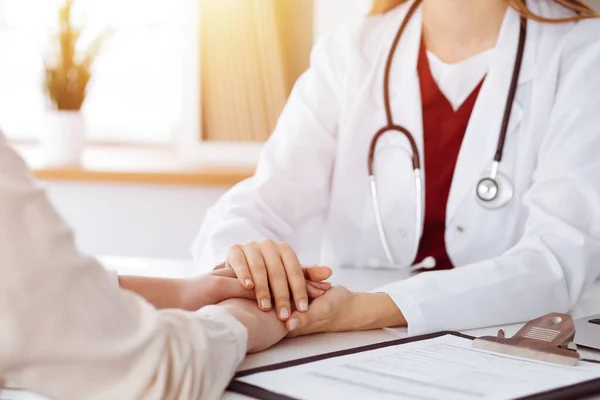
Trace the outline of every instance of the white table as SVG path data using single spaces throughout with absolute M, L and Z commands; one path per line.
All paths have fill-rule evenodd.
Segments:
M 267 351 L 257 354 L 248 356 L 238 370 L 244 370 L 295 359 L 397 339 L 406 335 L 404 330 L 378 330 L 366 332 L 351 332 L 335 334 L 321 334 L 285 340 Z M 185 261 L 105 257 L 101 259 L 107 267 L 116 270 L 121 274 L 178 278 L 192 276 L 194 273 L 189 262 Z M 391 281 L 402 279 L 403 272 L 381 271 L 366 271 L 355 269 L 337 271 L 332 283 L 343 285 L 354 291 L 366 291 Z M 573 312 L 574 318 L 600 313 L 600 281 L 598 281 L 591 290 L 586 293 Z M 44 400 L 40 397 L 27 392 L 17 391 L 1 391 L 0 400 Z M 499 328 L 495 327 L 463 332 L 472 336 L 495 335 Z M 247 397 L 227 392 L 222 398 L 227 400 L 238 399 L 243 399 Z M 504 328 L 508 335 L 513 335 L 522 325 L 513 325 Z M 584 356 L 592 358 L 600 358 L 600 352 L 582 351 Z

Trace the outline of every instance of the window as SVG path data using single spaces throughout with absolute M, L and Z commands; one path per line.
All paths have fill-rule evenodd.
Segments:
M 88 32 L 99 32 L 108 27 L 115 29 L 96 63 L 83 110 L 86 121 L 86 134 L 89 141 L 95 142 L 140 143 L 169 143 L 174 141 L 182 120 L 182 112 L 201 109 L 199 105 L 183 104 L 189 85 L 200 91 L 196 70 L 185 65 L 186 52 L 194 51 L 197 41 L 193 32 L 185 23 L 199 18 L 189 16 L 195 0 L 75 0 L 74 11 L 77 23 L 81 23 Z M 14 140 L 34 140 L 44 132 L 44 116 L 47 111 L 46 98 L 43 88 L 43 54 L 57 26 L 57 11 L 60 0 L 0 0 L 0 125 L 7 136 Z

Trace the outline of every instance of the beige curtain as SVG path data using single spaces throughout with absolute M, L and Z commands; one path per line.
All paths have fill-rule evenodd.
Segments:
M 201 17 L 202 140 L 248 141 L 263 141 L 269 137 L 282 110 L 295 80 L 307 68 L 313 35 L 313 0 L 201 0 Z

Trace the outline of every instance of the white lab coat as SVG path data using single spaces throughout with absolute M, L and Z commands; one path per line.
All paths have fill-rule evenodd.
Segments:
M 523 65 L 509 127 L 501 170 L 511 179 L 516 194 L 510 204 L 499 210 L 485 210 L 475 202 L 475 186 L 493 160 L 516 53 L 519 31 L 519 15 L 510 8 L 505 17 L 489 71 L 478 98 L 459 155 L 447 207 L 446 246 L 455 270 L 424 273 L 383 287 L 407 318 L 410 335 L 446 329 L 463 329 L 525 321 L 552 311 L 569 312 L 585 289 L 600 273 L 600 40 L 600 20 L 561 24 L 542 24 L 530 21 Z M 209 211 L 193 250 L 199 269 L 220 263 L 231 244 L 267 238 L 288 242 L 298 250 L 304 262 L 317 262 L 336 268 L 346 264 L 366 266 L 373 260 L 386 260 L 378 233 L 368 185 L 367 160 L 368 146 L 375 132 L 385 124 L 382 90 L 383 71 L 390 45 L 410 5 L 406 4 L 382 16 L 368 17 L 319 42 L 314 50 L 309 71 L 300 78 L 258 165 L 256 176 L 236 186 Z M 381 141 L 375 163 L 384 223 L 395 259 L 409 264 L 414 253 L 415 209 L 414 181 L 408 144 L 400 135 L 388 134 Z M 416 65 L 421 35 L 421 14 L 419 10 L 407 27 L 394 59 L 391 78 L 391 100 L 395 121 L 410 129 L 422 153 L 423 136 L 420 94 Z M 569 16 L 569 11 L 550 0 L 528 2 L 535 13 L 550 17 Z

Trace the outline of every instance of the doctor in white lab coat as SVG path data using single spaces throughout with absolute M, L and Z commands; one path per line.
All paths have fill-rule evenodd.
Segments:
M 393 40 L 413 1 L 375 1 L 375 13 L 318 42 L 313 53 L 310 68 L 298 81 L 272 137 L 266 145 L 254 177 L 234 187 L 208 213 L 193 249 L 199 269 L 224 263 L 235 270 L 243 286 L 256 288 L 261 309 L 271 309 L 271 300 L 293 335 L 324 331 L 359 330 L 407 324 L 410 334 L 490 326 L 528 320 L 552 311 L 569 312 L 587 286 L 600 275 L 600 21 L 578 0 L 567 1 L 570 8 L 552 0 L 529 0 L 528 29 L 525 51 L 505 144 L 501 170 L 514 186 L 514 197 L 506 206 L 489 211 L 476 202 L 475 187 L 492 165 L 516 55 L 522 1 L 487 0 L 424 0 L 408 23 L 397 50 L 390 74 L 391 104 L 395 122 L 411 131 L 423 159 L 424 140 L 422 108 L 417 62 L 422 40 L 433 55 L 454 65 L 488 51 L 483 82 L 461 144 L 446 206 L 445 245 L 453 270 L 420 273 L 402 281 L 392 282 L 373 293 L 352 293 L 341 287 L 334 288 L 306 308 L 297 280 L 299 262 L 318 262 L 336 269 L 346 265 L 361 267 L 386 260 L 371 200 L 367 168 L 368 149 L 375 132 L 385 125 L 382 84 L 386 59 Z M 400 134 L 388 133 L 381 139 L 375 160 L 382 218 L 394 258 L 401 264 L 415 263 L 415 187 L 408 142 Z M 443 91 L 443 79 L 437 81 Z

